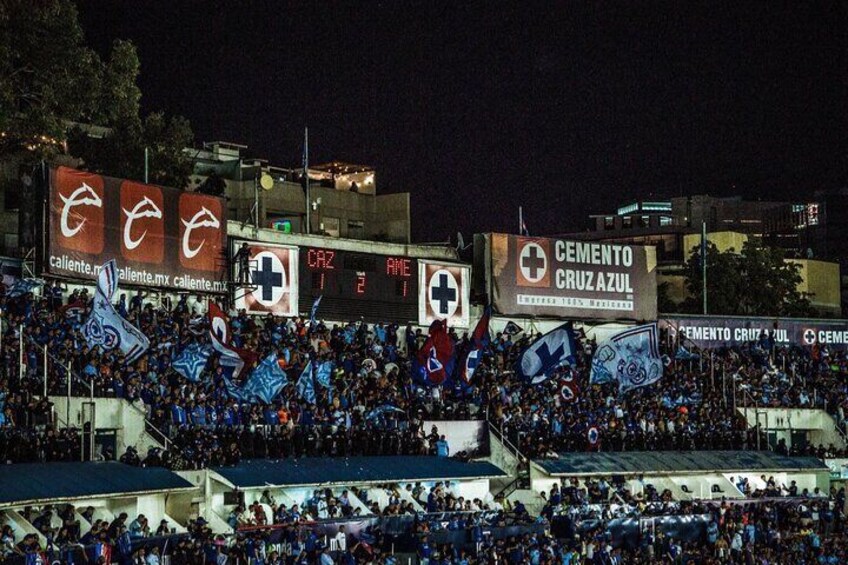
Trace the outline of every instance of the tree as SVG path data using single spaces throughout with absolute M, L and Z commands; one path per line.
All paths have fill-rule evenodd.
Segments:
M 667 282 L 662 282 L 657 284 L 657 311 L 663 313 L 671 313 L 679 311 L 679 305 L 674 302 L 670 297 L 670 284 Z
M 115 40 L 106 64 L 85 43 L 76 8 L 70 0 L 3 0 L 0 4 L 0 131 L 6 132 L 0 152 L 10 153 L 28 149 L 32 161 L 50 157 L 66 150 L 89 170 L 137 180 L 144 180 L 144 150 L 149 147 L 151 167 L 150 181 L 184 188 L 191 172 L 191 162 L 182 150 L 193 143 L 193 134 L 187 119 L 180 117 L 166 118 L 162 113 L 153 113 L 142 119 L 140 108 L 142 94 L 137 84 L 141 66 L 135 46 L 129 41 Z
M 785 262 L 783 249 L 761 246 L 749 239 L 739 254 L 732 248 L 721 253 L 712 242 L 707 244 L 707 283 L 708 313 L 718 315 L 764 316 L 777 317 L 800 317 L 813 315 L 813 311 L 808 296 L 798 291 L 798 285 L 801 281 L 800 265 Z M 689 296 L 682 306 L 682 311 L 690 313 L 702 313 L 702 275 L 701 250 L 699 246 L 694 248 L 685 266 L 686 285 Z
M 733 250 L 722 252 L 713 244 L 708 242 L 706 248 L 708 274 L 707 283 L 708 313 L 713 314 L 729 314 L 735 311 L 735 303 L 739 291 L 740 281 L 737 270 L 737 257 Z M 702 270 L 701 249 L 699 245 L 693 251 L 685 266 L 685 281 L 688 297 L 682 304 L 682 310 L 691 313 L 703 313 Z
M 67 121 L 99 121 L 103 117 L 98 107 L 102 70 L 102 63 L 96 53 L 85 45 L 75 5 L 68 0 L 4 0 L 0 5 L 0 128 L 5 134 L 4 150 L 14 151 L 19 149 L 21 143 L 31 145 L 33 141 L 46 139 L 63 139 Z
M 739 310 L 747 315 L 762 315 L 786 317 L 797 317 L 810 316 L 814 314 L 808 295 L 799 291 L 797 286 L 803 281 L 800 272 L 800 264 L 785 262 L 785 251 L 779 248 L 758 246 L 751 239 L 744 244 L 739 263 L 739 273 L 742 283 Z

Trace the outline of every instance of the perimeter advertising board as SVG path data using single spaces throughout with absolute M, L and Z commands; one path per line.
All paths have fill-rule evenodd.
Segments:
M 487 234 L 490 266 L 490 289 L 493 307 L 501 314 L 572 318 L 649 320 L 656 318 L 657 308 L 655 251 L 653 247 L 620 244 L 526 237 L 502 234 Z
M 693 345 L 699 348 L 714 348 L 726 346 L 735 346 L 759 340 L 764 331 L 773 335 L 776 346 L 801 346 L 826 345 L 832 350 L 848 350 L 848 320 L 838 320 L 776 319 L 735 317 L 667 317 L 659 320 L 660 327 L 668 330 L 668 339 L 673 342 L 679 341 L 685 346 Z
M 47 242 L 44 266 L 47 273 L 79 279 L 94 280 L 101 265 L 111 259 L 115 259 L 119 268 L 120 281 L 125 284 L 206 292 L 225 292 L 225 279 L 226 261 L 224 254 L 227 223 L 226 208 L 222 199 L 206 195 L 108 177 L 58 166 L 50 171 L 47 223 Z

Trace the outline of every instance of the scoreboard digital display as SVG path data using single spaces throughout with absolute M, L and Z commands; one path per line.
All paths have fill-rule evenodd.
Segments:
M 301 247 L 299 255 L 299 310 L 304 313 L 309 311 L 315 298 L 323 295 L 319 310 L 319 318 L 340 320 L 361 319 L 370 322 L 391 322 L 404 323 L 416 320 L 418 315 L 418 264 L 416 259 L 410 257 L 382 255 L 312 247 Z

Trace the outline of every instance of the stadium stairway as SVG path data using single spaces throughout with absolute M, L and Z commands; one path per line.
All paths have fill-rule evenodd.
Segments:
M 753 407 L 737 407 L 737 412 L 745 418 L 750 428 L 759 425 L 771 437 L 772 449 L 780 439 L 784 439 L 788 448 L 792 447 L 793 442 L 804 441 L 813 446 L 821 445 L 825 446 L 834 445 L 837 449 L 844 450 L 848 445 L 848 440 L 838 426 L 836 421 L 827 411 L 820 409 L 769 408 Z
M 513 502 L 521 501 L 532 515 L 537 515 L 545 505 L 545 501 L 538 492 L 531 489 L 529 459 L 521 453 L 515 445 L 489 421 L 489 435 L 490 455 L 485 459 L 507 473 L 507 478 L 501 479 L 493 479 L 490 486 L 492 495 L 496 497 L 501 494 L 506 500 Z
M 81 428 L 93 419 L 95 430 L 115 430 L 115 459 L 119 458 L 129 446 L 135 447 L 141 458 L 145 457 L 150 448 L 170 449 L 170 440 L 146 419 L 146 414 L 142 408 L 122 398 L 111 398 L 97 397 L 93 399 L 85 397 L 50 396 L 49 400 L 53 403 L 57 423 L 60 427 L 69 425 Z

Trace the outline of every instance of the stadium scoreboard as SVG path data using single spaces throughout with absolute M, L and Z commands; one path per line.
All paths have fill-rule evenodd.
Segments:
M 415 257 L 404 254 L 384 254 L 372 252 L 294 244 L 282 244 L 231 239 L 231 251 L 234 262 L 245 261 L 235 256 L 243 242 L 248 245 L 247 267 L 250 271 L 248 278 L 235 286 L 234 308 L 254 314 L 269 313 L 284 316 L 309 315 L 316 298 L 321 297 L 317 318 L 336 322 L 353 321 L 429 324 L 436 319 L 446 320 L 451 327 L 469 327 L 470 269 L 468 265 L 437 259 Z M 233 274 L 240 273 L 241 264 L 236 264 Z
M 314 247 L 300 247 L 299 252 L 299 299 L 301 312 L 308 312 L 316 297 L 323 296 L 320 306 L 320 317 L 341 320 L 362 318 L 368 321 L 415 321 L 418 316 L 418 263 L 415 257 L 384 255 Z

